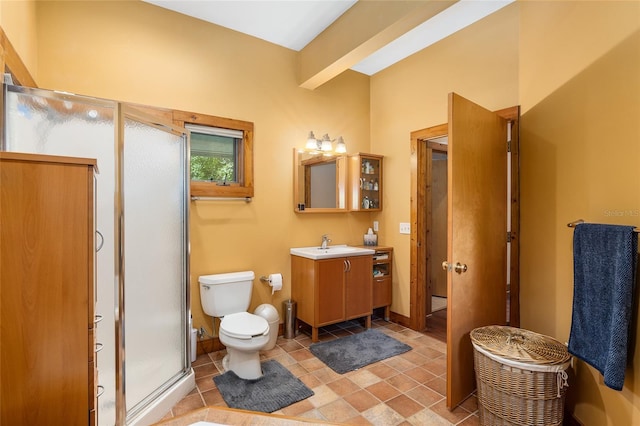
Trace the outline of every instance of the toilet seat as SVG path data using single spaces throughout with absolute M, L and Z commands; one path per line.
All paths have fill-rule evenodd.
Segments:
M 240 312 L 238 313 L 230 314 L 223 317 L 220 326 L 220 331 L 230 337 L 240 339 L 250 339 L 257 336 L 262 336 L 268 334 L 269 330 L 269 324 L 265 318 L 246 312 Z

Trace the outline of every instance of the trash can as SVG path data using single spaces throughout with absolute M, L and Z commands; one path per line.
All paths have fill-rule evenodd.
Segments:
M 288 300 L 283 301 L 284 325 L 284 338 L 289 339 L 295 338 L 296 332 L 296 326 L 297 306 L 296 302 L 291 299 L 286 299 Z
M 570 364 L 570 356 L 565 345 L 550 337 L 522 329 L 505 326 L 487 326 L 472 330 L 470 335 L 474 350 L 474 363 L 476 378 L 480 425 L 525 426 L 559 426 L 563 424 L 564 404 L 566 389 L 568 387 L 566 371 Z
M 267 345 L 262 348 L 262 350 L 270 350 L 274 348 L 276 344 L 278 335 L 279 327 L 279 321 L 280 319 L 277 311 L 275 307 L 269 304 L 261 304 L 255 309 L 254 314 L 255 315 L 262 317 L 268 322 L 269 326 L 269 339 Z

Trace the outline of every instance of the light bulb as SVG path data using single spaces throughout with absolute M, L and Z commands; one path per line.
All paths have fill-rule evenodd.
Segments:
M 310 131 L 306 145 L 306 149 L 310 150 L 314 150 L 317 149 L 318 143 L 313 132 L 314 131 Z
M 324 152 L 328 152 L 332 151 L 332 144 L 328 134 L 325 134 L 322 139 L 321 144 L 321 150 Z

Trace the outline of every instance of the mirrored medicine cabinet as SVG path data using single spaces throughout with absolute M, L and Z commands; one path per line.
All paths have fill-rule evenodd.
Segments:
M 299 213 L 323 213 L 346 212 L 347 159 L 346 155 L 338 155 L 326 156 L 321 153 L 307 152 L 300 152 L 294 148 L 294 210 Z
M 327 155 L 317 152 L 298 151 L 294 148 L 294 212 L 300 213 L 374 212 L 382 210 L 383 155 L 359 153 L 348 155 Z

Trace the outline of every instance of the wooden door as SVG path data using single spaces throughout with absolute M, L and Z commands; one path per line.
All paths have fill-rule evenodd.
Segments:
M 447 261 L 449 265 L 448 277 L 447 348 L 447 406 L 450 410 L 459 404 L 475 390 L 475 378 L 473 362 L 473 350 L 469 335 L 471 330 L 481 326 L 506 323 L 506 237 L 507 213 L 507 120 L 453 93 L 449 95 L 448 148 L 448 247 Z
M 345 320 L 371 315 L 372 309 L 372 288 L 373 284 L 372 279 L 372 269 L 373 265 L 372 256 L 352 256 L 345 259 L 347 263 L 347 270 L 345 274 Z
M 315 283 L 316 287 L 315 315 L 316 315 L 314 327 L 319 327 L 344 320 L 345 306 L 344 283 L 345 263 L 343 258 L 336 258 L 332 259 L 320 260 L 315 261 L 316 273 L 316 279 Z

